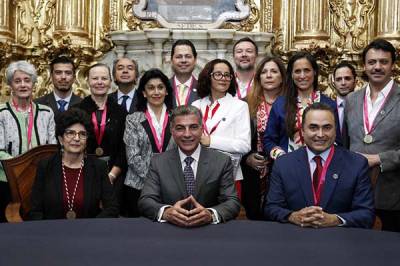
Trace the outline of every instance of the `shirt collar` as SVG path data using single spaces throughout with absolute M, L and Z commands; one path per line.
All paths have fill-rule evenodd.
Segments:
M 196 149 L 190 156 L 191 157 L 192 157 L 198 164 L 200 155 L 201 147 L 200 142 Z M 178 150 L 180 158 L 181 164 L 184 165 L 184 161 L 188 156 L 182 152 L 180 148 L 178 146 Z
M 118 100 L 122 97 L 126 95 L 129 96 L 129 99 L 133 99 L 136 89 L 135 88 L 133 89 L 127 94 L 122 93 L 119 89 L 117 92 L 117 98 Z
M 192 83 L 193 77 L 192 75 L 185 83 L 183 83 L 185 86 L 189 88 Z M 174 80 L 176 87 L 177 87 L 182 84 L 177 78 L 175 74 L 174 76 Z
M 340 106 L 343 102 L 343 106 L 345 101 L 344 98 L 338 95 L 337 94 L 336 103 L 337 101 L 337 106 Z
M 54 91 L 53 94 L 55 98 L 55 101 L 58 102 L 59 100 L 63 100 L 69 103 L 71 99 L 72 95 L 72 90 L 69 95 L 70 96 L 68 96 L 64 98 L 59 97 Z
M 322 159 L 324 163 L 327 159 L 329 155 L 330 151 L 333 148 L 331 147 L 323 152 L 319 154 L 316 154 L 313 152 L 307 147 L 306 148 L 308 159 L 309 162 L 312 162 L 314 157 L 318 155 L 322 158 Z
M 390 92 L 392 87 L 394 83 L 393 79 L 391 79 L 379 93 L 379 95 L 381 95 L 385 98 L 387 97 Z M 369 83 L 368 84 L 366 90 L 366 94 L 369 99 L 370 97 L 371 91 Z

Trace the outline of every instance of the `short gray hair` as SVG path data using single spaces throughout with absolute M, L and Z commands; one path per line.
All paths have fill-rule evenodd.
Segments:
M 181 116 L 194 115 L 198 117 L 199 123 L 201 127 L 202 125 L 202 114 L 200 110 L 196 107 L 192 106 L 189 105 L 189 106 L 182 105 L 174 109 L 171 114 L 170 120 L 171 126 L 173 126 L 175 121 L 174 121 L 176 117 Z
M 12 82 L 14 75 L 16 71 L 20 71 L 25 73 L 31 77 L 33 85 L 34 84 L 35 84 L 37 80 L 37 73 L 36 71 L 35 66 L 24 60 L 14 62 L 10 63 L 6 70 L 6 82 L 10 87 Z
M 121 59 L 127 59 L 131 61 L 135 66 L 136 77 L 135 82 L 136 83 L 139 76 L 139 66 L 137 61 L 125 55 L 123 56 L 118 58 L 113 61 L 112 76 L 113 74 L 114 81 L 116 81 L 115 77 L 116 73 L 116 66 Z

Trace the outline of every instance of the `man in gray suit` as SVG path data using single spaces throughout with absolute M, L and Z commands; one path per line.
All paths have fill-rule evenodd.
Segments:
M 35 98 L 35 102 L 41 104 L 49 106 L 53 110 L 55 117 L 61 112 L 66 111 L 70 107 L 80 102 L 81 98 L 73 93 L 72 86 L 75 80 L 75 67 L 73 61 L 69 58 L 65 56 L 59 56 L 54 59 L 50 64 L 50 73 L 52 82 L 54 87 L 53 92 L 45 95 L 36 99 Z
M 346 102 L 345 115 L 350 143 L 350 150 L 358 152 L 368 159 L 373 184 L 376 180 L 375 195 L 375 202 L 376 214 L 381 218 L 383 230 L 400 231 L 400 109 L 400 86 L 391 78 L 396 58 L 396 50 L 390 42 L 382 39 L 376 39 L 369 44 L 362 53 L 365 73 L 368 78 L 368 84 L 363 88 L 347 96 Z
M 138 203 L 139 210 L 145 217 L 161 222 L 167 222 L 184 227 L 190 227 L 224 222 L 234 218 L 239 214 L 240 206 L 234 185 L 233 166 L 229 157 L 217 151 L 200 146 L 200 139 L 203 132 L 201 114 L 199 110 L 192 106 L 180 106 L 173 111 L 171 118 L 171 133 L 176 143 L 178 148 L 155 155 L 152 160 L 147 178 Z

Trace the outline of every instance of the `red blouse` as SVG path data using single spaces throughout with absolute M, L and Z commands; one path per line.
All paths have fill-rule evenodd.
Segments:
M 78 218 L 82 218 L 83 214 L 84 204 L 84 181 L 83 168 L 76 190 L 75 196 L 73 202 L 73 210 L 76 214 Z M 65 169 L 66 181 L 68 188 L 68 192 L 70 201 L 72 201 L 73 195 L 77 180 L 79 172 L 80 172 L 80 168 L 70 168 L 64 165 Z M 67 196 L 64 179 L 62 181 L 63 204 L 64 213 L 66 216 L 67 211 L 69 211 Z

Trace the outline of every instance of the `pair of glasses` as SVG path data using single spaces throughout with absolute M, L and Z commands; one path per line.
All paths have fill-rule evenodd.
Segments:
M 225 72 L 226 73 L 218 72 L 212 72 L 211 75 L 215 80 L 221 80 L 223 79 L 228 80 L 232 80 L 233 76 L 233 75 L 229 74 L 231 73 Z
M 88 133 L 85 131 L 80 131 L 68 130 L 69 129 L 65 130 L 64 135 L 67 139 L 72 139 L 76 137 L 77 136 L 82 140 L 86 140 L 88 137 Z

